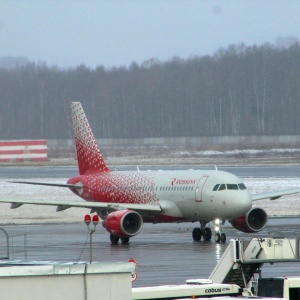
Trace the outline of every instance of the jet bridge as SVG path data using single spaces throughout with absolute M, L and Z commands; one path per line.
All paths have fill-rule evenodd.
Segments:
M 230 246 L 225 251 L 220 260 L 208 278 L 214 283 L 235 284 L 245 289 L 255 273 L 260 273 L 260 270 L 264 263 L 288 262 L 299 261 L 299 239 L 275 238 L 269 237 L 267 238 L 254 238 L 248 242 L 244 242 L 244 240 L 234 239 L 230 241 Z

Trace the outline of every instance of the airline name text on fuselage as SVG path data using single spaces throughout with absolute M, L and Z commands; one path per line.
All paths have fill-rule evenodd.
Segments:
M 171 184 L 172 186 L 176 184 L 187 184 L 187 185 L 191 184 L 195 184 L 196 182 L 196 180 L 184 179 L 179 179 L 173 178 L 171 182 Z

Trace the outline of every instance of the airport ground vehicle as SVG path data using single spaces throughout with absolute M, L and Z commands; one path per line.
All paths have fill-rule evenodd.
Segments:
M 262 278 L 261 273 L 261 269 L 265 263 L 295 262 L 299 263 L 299 242 L 298 238 L 292 239 L 267 237 L 269 238 L 254 238 L 248 242 L 237 239 L 232 240 L 209 277 L 208 279 L 193 279 L 187 280 L 185 285 L 171 286 L 164 286 L 140 288 L 133 289 L 133 299 L 177 299 L 216 299 L 221 300 L 238 299 L 260 299 L 277 300 L 281 299 L 288 300 L 300 300 L 300 277 L 288 277 Z

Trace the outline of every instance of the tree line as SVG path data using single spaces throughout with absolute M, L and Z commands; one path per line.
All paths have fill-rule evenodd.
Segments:
M 247 46 L 240 44 L 220 49 L 211 56 L 196 56 L 185 59 L 176 57 L 166 62 L 150 59 L 141 64 L 133 63 L 127 67 L 106 68 L 102 66 L 92 69 L 82 65 L 72 69 L 61 69 L 55 66 L 51 67 L 43 63 L 31 63 L 24 66 L 11 69 L 0 69 L 0 139 L 68 139 L 73 137 L 70 113 L 70 102 L 75 101 L 81 102 L 97 138 L 132 138 L 155 137 L 262 135 L 299 135 L 300 125 L 300 47 L 297 43 L 287 48 L 278 48 L 270 44 Z

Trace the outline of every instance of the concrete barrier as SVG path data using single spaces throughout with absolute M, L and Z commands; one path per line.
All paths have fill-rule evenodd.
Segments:
M 92 300 L 96 299 L 115 300 L 127 300 L 132 299 L 132 291 L 131 274 L 135 269 L 134 263 L 119 263 L 65 264 L 40 264 L 36 263 L 32 264 L 28 263 L 24 264 L 16 262 L 10 264 L 5 262 L 0 264 L 0 281 L 1 299 L 18 300 L 22 299 L 39 300 L 61 300 Z
M 0 141 L 0 162 L 21 161 L 47 161 L 47 140 L 8 140 L 6 141 Z

